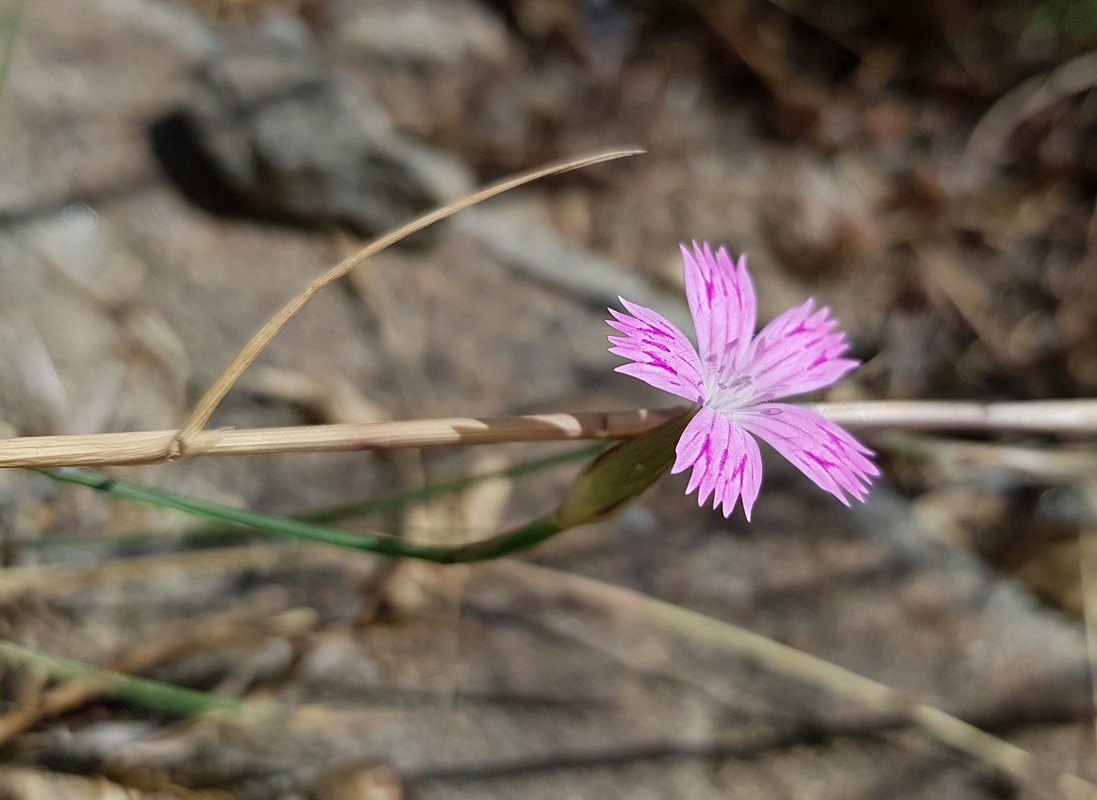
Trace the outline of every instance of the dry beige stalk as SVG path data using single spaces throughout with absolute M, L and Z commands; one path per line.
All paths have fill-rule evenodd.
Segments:
M 270 320 L 250 340 L 200 399 L 191 416 L 170 443 L 171 455 L 186 455 L 194 445 L 194 440 L 223 398 L 243 373 L 277 334 L 319 291 L 345 275 L 364 261 L 414 233 L 463 209 L 520 186 L 546 177 L 643 152 L 639 149 L 626 149 L 606 152 L 554 164 L 494 184 L 468 197 L 427 214 L 381 237 L 342 262 L 308 285 L 305 290 L 291 300 Z
M 338 424 L 260 429 L 199 431 L 192 436 L 185 457 L 266 454 L 290 452 L 323 452 L 459 446 L 514 442 L 628 438 L 639 434 L 683 412 L 681 408 L 490 418 L 457 418 L 361 424 Z M 891 429 L 941 431 L 1010 431 L 1077 436 L 1097 435 L 1097 400 L 1056 400 L 998 403 L 939 401 L 872 401 L 806 404 L 809 408 L 850 429 Z M 0 467 L 36 468 L 151 464 L 168 461 L 176 431 L 160 431 L 69 436 L 24 437 L 0 440 Z
M 670 651 L 665 643 L 682 642 L 692 649 L 750 661 L 763 668 L 825 690 L 885 716 L 907 720 L 920 731 L 1018 779 L 1045 796 L 1062 796 L 1071 800 L 1097 800 L 1097 787 L 1075 775 L 1050 769 L 1029 752 L 927 704 L 922 703 L 889 686 L 808 653 L 718 619 L 629 589 L 577 574 L 508 559 L 500 559 L 475 566 L 475 575 L 492 589 L 470 602 L 505 602 L 511 608 L 552 610 L 537 616 L 537 622 L 553 632 L 588 645 L 625 664 L 649 671 L 657 663 L 664 666 Z M 664 647 L 646 648 L 641 642 L 661 642 Z M 580 610 L 589 610 L 589 617 L 583 617 Z
M 1066 436 L 1085 436 L 1097 433 L 1097 400 L 1051 400 L 987 403 L 955 401 L 872 401 L 805 404 L 809 408 L 844 427 L 859 428 L 948 431 L 1007 431 L 1054 434 Z
M 103 688 L 99 682 L 87 680 L 74 680 L 42 693 L 33 706 L 17 708 L 0 716 L 0 743 L 4 742 L 45 718 L 50 717 L 81 706 L 93 699 Z
M 186 456 L 264 454 L 290 452 L 327 452 L 490 444 L 513 442 L 628 438 L 682 413 L 682 408 L 601 413 L 555 414 L 480 419 L 459 418 L 382 423 L 338 424 L 258 429 L 200 431 L 192 437 Z M 25 437 L 0 441 L 0 467 L 44 468 L 48 467 L 128 465 L 160 463 L 170 460 L 168 453 L 176 431 L 161 431 L 70 436 Z

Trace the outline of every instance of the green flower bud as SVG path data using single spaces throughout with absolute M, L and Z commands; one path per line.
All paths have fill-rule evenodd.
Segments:
M 621 512 L 635 499 L 658 480 L 674 463 L 676 445 L 689 421 L 699 409 L 694 408 L 640 435 L 612 447 L 595 458 L 576 478 L 563 501 L 552 516 L 562 529 L 608 520 Z

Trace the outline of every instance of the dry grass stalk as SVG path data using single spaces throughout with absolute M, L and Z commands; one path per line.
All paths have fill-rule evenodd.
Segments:
M 296 452 L 321 452 L 472 445 L 512 442 L 629 438 L 682 413 L 681 408 L 600 413 L 556 414 L 481 419 L 461 418 L 361 424 L 338 424 L 262 429 L 201 431 L 193 437 L 185 457 Z M 31 468 L 151 464 L 168 461 L 176 431 L 163 431 L 65 436 L 28 437 L 0 440 L 0 467 L 26 467 Z
M 83 680 L 74 680 L 41 693 L 34 704 L 17 708 L 0 716 L 0 743 L 4 742 L 45 718 L 54 716 L 79 707 L 93 699 L 103 688 L 101 684 L 95 681 Z
M 845 427 L 861 429 L 867 428 L 948 431 L 1008 431 L 1079 436 L 1097 434 L 1097 400 L 1051 400 L 987 403 L 956 401 L 872 401 L 807 404 L 808 408 Z
M 322 452 L 458 446 L 527 441 L 553 441 L 627 438 L 641 433 L 683 412 L 681 408 L 492 418 L 458 418 L 358 424 L 337 424 L 261 429 L 199 431 L 191 437 L 185 456 L 174 452 L 176 430 L 65 436 L 25 437 L 0 440 L 0 467 L 36 468 L 154 464 L 176 459 L 213 455 L 248 455 L 293 452 Z M 809 408 L 842 425 L 854 429 L 896 429 L 942 431 L 1010 431 L 1078 436 L 1097 435 L 1097 399 L 998 403 L 938 401 L 873 401 L 807 404 Z
M 290 301 L 254 335 L 200 399 L 191 416 L 173 439 L 171 447 L 178 455 L 186 455 L 194 445 L 194 440 L 223 398 L 243 373 L 284 326 L 322 289 L 334 282 L 371 257 L 414 233 L 463 209 L 520 186 L 546 177 L 643 152 L 639 149 L 622 149 L 603 153 L 550 165 L 492 185 L 468 197 L 429 213 L 379 238 L 310 283 L 306 289 Z
M 650 668 L 651 648 L 636 647 L 638 641 L 684 642 L 702 652 L 726 654 L 729 658 L 746 659 L 775 673 L 784 675 L 857 703 L 888 718 L 902 718 L 931 737 L 972 756 L 1017 779 L 1046 796 L 1060 795 L 1071 800 L 1097 800 L 1097 787 L 1074 774 L 1058 772 L 1043 765 L 1033 754 L 932 706 L 922 704 L 890 686 L 764 636 L 692 610 L 629 589 L 581 575 L 502 558 L 476 567 L 476 575 L 494 578 L 512 590 L 508 600 L 512 607 L 569 609 L 567 623 L 546 614 L 537 620 L 559 634 L 578 640 L 625 663 Z M 597 622 L 589 628 L 571 619 L 585 608 Z M 534 595 L 539 602 L 523 604 L 520 599 Z

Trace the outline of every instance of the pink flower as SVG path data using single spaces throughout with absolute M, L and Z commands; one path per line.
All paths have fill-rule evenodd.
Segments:
M 779 398 L 814 391 L 834 383 L 860 364 L 843 356 L 849 348 L 826 307 L 813 312 L 813 300 L 783 312 L 754 337 L 758 304 L 744 255 L 734 264 L 723 246 L 714 254 L 706 242 L 702 248 L 695 241 L 693 255 L 682 245 L 687 296 L 697 334 L 698 350 L 672 323 L 650 309 L 620 299 L 629 315 L 609 309 L 615 319 L 606 322 L 624 336 L 609 336 L 610 352 L 633 361 L 615 370 L 639 378 L 653 386 L 702 405 L 679 438 L 672 474 L 693 467 L 686 494 L 698 489 L 699 506 L 714 493 L 714 509 L 721 504 L 727 518 L 741 495 L 748 522 L 762 482 L 762 466 L 759 445 L 748 433 L 763 439 L 822 488 L 849 506 L 842 489 L 863 502 L 872 476 L 880 475 L 868 449 L 839 426 L 800 406 L 771 402 Z

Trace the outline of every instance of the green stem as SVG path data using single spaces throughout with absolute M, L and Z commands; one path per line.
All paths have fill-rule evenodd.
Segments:
M 440 496 L 456 493 L 489 480 L 517 478 L 533 474 L 567 463 L 595 456 L 607 448 L 604 442 L 542 458 L 520 462 L 501 470 L 471 475 L 368 500 L 334 506 L 295 516 L 300 521 L 322 525 L 363 516 L 370 513 L 400 510 L 409 505 L 428 502 Z M 164 543 L 164 537 L 154 534 L 133 533 L 110 538 L 64 540 L 51 537 L 47 539 L 20 542 L 20 549 L 42 550 L 113 546 L 140 545 L 151 542 Z M 227 542 L 239 542 L 239 526 L 218 525 L 209 527 L 192 529 L 184 534 L 181 540 L 190 546 L 216 546 Z
M 102 670 L 60 657 L 47 655 L 7 642 L 0 642 L 0 656 L 8 660 L 39 667 L 55 678 L 87 680 L 95 684 L 99 694 L 112 697 L 159 712 L 189 716 L 216 711 L 241 713 L 247 704 L 206 693 L 112 671 Z
M 395 538 L 386 538 L 325 527 L 288 518 L 240 509 L 181 495 L 165 490 L 151 488 L 76 468 L 56 471 L 35 470 L 55 480 L 89 487 L 118 497 L 176 510 L 213 521 L 245 526 L 278 536 L 322 543 L 394 557 L 414 558 L 440 563 L 462 563 L 496 558 L 534 545 L 561 531 L 562 527 L 551 517 L 542 518 L 520 528 L 482 541 L 456 546 L 412 544 Z
M 372 513 L 398 510 L 412 504 L 425 503 L 439 496 L 456 493 L 489 480 L 516 478 L 536 473 L 563 464 L 594 457 L 606 448 L 606 444 L 602 442 L 543 458 L 518 463 L 499 471 L 476 474 L 392 494 L 378 498 L 335 506 L 298 516 L 301 521 L 318 524 L 330 523 L 363 516 Z

